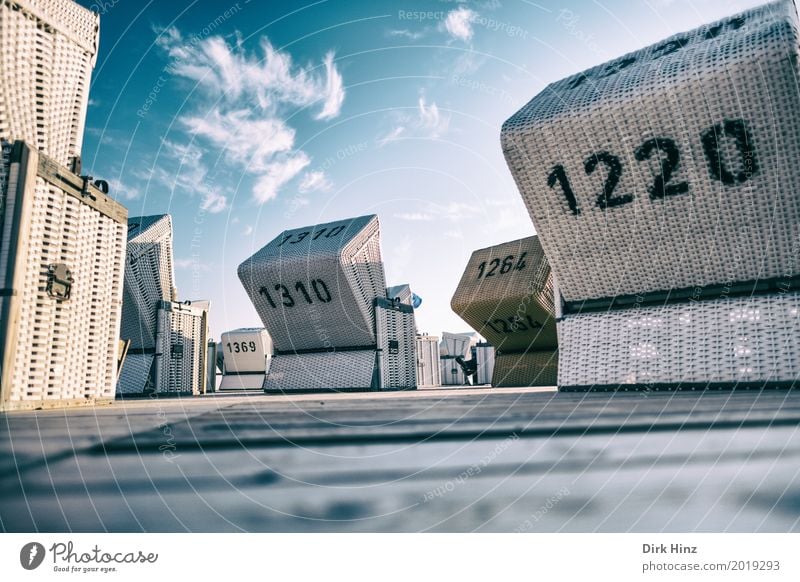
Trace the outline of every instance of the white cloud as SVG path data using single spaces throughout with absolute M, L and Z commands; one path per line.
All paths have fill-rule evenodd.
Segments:
M 473 205 L 459 202 L 450 202 L 444 205 L 434 204 L 431 205 L 432 211 L 437 214 L 442 218 L 454 223 L 460 222 L 465 219 L 478 214 L 481 210 Z
M 345 94 L 342 77 L 334 65 L 334 54 L 330 51 L 326 56 L 324 61 L 326 72 L 326 77 L 325 98 L 322 111 L 317 115 L 317 119 L 324 120 L 335 118 L 339 115 L 344 100 Z
M 439 112 L 438 106 L 434 102 L 429 105 L 426 104 L 424 97 L 420 97 L 418 104 L 419 112 L 419 119 L 421 128 L 427 133 L 427 136 L 432 138 L 439 137 L 446 132 L 449 125 L 449 117 L 442 117 Z
M 272 163 L 267 166 L 258 178 L 253 189 L 253 195 L 257 202 L 263 203 L 273 199 L 276 197 L 280 188 L 300 173 L 305 167 L 309 165 L 310 160 L 305 153 L 300 152 L 295 155 Z
M 210 191 L 204 195 L 201 205 L 202 209 L 213 214 L 221 212 L 227 208 L 227 197 L 216 192 Z
M 176 189 L 193 194 L 202 194 L 201 208 L 213 214 L 221 212 L 227 208 L 227 197 L 221 192 L 221 188 L 208 179 L 208 170 L 203 160 L 205 151 L 194 143 L 182 144 L 165 139 L 162 145 L 165 159 L 177 162 L 178 166 L 172 171 L 167 170 L 163 164 L 157 165 L 146 174 L 142 173 L 136 174 L 140 179 L 155 180 L 168 188 L 172 195 Z
M 431 139 L 439 138 L 447 132 L 450 120 L 449 116 L 441 114 L 435 102 L 428 104 L 424 97 L 420 97 L 414 114 L 398 111 L 394 112 L 392 117 L 396 127 L 376 139 L 376 143 L 380 147 L 404 137 L 419 137 Z
M 332 185 L 323 171 L 316 170 L 306 173 L 303 177 L 299 185 L 298 189 L 300 193 L 306 193 L 316 191 L 327 191 L 331 189 Z
M 389 143 L 397 140 L 405 132 L 405 128 L 402 126 L 397 126 L 390 131 L 386 134 L 375 139 L 378 147 L 382 147 Z
M 402 220 L 411 221 L 433 221 L 434 217 L 429 214 L 416 212 L 418 213 L 403 213 L 395 214 L 395 217 Z
M 286 121 L 292 108 L 319 108 L 314 118 L 318 120 L 329 120 L 339 116 L 345 97 L 343 79 L 336 67 L 334 52 L 328 52 L 319 66 L 296 66 L 288 52 L 275 49 L 266 37 L 261 39 L 259 54 L 248 53 L 240 44 L 231 45 L 220 37 L 212 37 L 196 42 L 185 42 L 177 28 L 171 27 L 162 31 L 156 42 L 172 60 L 169 70 L 174 74 L 194 82 L 200 98 L 193 112 L 180 118 L 181 126 L 191 133 L 197 149 L 207 146 L 223 152 L 225 161 L 236 166 L 254 178 L 253 199 L 259 204 L 274 199 L 284 185 L 300 173 L 311 161 L 306 153 L 295 149 L 295 131 Z M 204 207 L 213 212 L 225 207 L 226 201 L 220 193 L 205 192 Z M 192 159 L 197 167 L 201 161 Z
M 191 270 L 197 272 L 201 271 L 204 272 L 210 272 L 213 266 L 212 264 L 201 261 L 199 257 L 192 257 L 190 258 L 179 258 L 174 260 L 173 263 L 175 268 L 181 270 Z
M 254 231 L 253 227 L 250 225 L 246 225 L 245 228 L 242 233 L 243 236 L 250 236 Z
M 388 36 L 393 37 L 403 37 L 413 41 L 418 40 L 424 36 L 424 33 L 419 31 L 417 32 L 413 32 L 407 29 L 397 29 L 393 30 L 389 30 L 387 33 Z
M 472 23 L 478 14 L 469 8 L 461 7 L 457 9 L 449 12 L 444 22 L 444 29 L 454 38 L 466 42 L 472 38 L 473 34 Z
M 230 160 L 243 166 L 252 172 L 262 171 L 277 153 L 290 151 L 294 145 L 295 131 L 278 118 L 252 119 L 248 111 L 242 110 L 231 111 L 223 114 L 218 110 L 212 110 L 206 117 L 187 117 L 181 121 L 194 135 L 205 138 L 214 145 L 223 149 Z
M 139 189 L 122 183 L 120 179 L 112 178 L 107 180 L 109 187 L 109 193 L 113 198 L 118 199 L 132 200 L 137 199 L 140 195 Z

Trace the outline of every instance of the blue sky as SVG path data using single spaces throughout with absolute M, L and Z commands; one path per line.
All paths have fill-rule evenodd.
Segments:
M 133 215 L 171 212 L 174 220 L 177 288 L 181 299 L 211 299 L 211 334 L 260 323 L 236 276 L 237 265 L 285 229 L 375 212 L 381 219 L 383 253 L 389 285 L 408 282 L 424 302 L 417 312 L 418 329 L 434 334 L 469 329 L 450 309 L 449 302 L 472 250 L 534 234 L 532 224 L 502 157 L 499 141 L 500 124 L 549 83 L 673 34 L 762 3 L 746 0 L 541 1 L 513 0 L 388 2 L 216 0 L 188 1 L 79 0 L 101 12 L 100 50 L 93 78 L 83 155 L 84 167 L 111 182 L 112 192 Z

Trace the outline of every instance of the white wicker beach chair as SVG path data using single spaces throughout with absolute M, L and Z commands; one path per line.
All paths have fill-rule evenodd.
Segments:
M 526 238 L 474 251 L 451 301 L 451 309 L 491 343 L 497 351 L 491 384 L 495 386 L 512 386 L 555 385 L 557 381 L 557 340 L 553 301 L 553 282 L 549 266 L 536 235 Z
M 132 341 L 118 384 L 118 394 L 140 394 L 154 387 L 146 388 L 152 381 L 151 368 L 156 352 L 156 336 L 158 321 L 158 307 L 160 302 L 174 300 L 173 238 L 172 221 L 170 215 L 132 217 L 128 221 L 128 232 L 123 299 L 121 335 L 122 339 Z
M 158 305 L 157 318 L 156 348 L 153 379 L 153 387 L 157 394 L 196 394 L 205 393 L 207 384 L 208 332 L 208 308 L 206 303 L 160 301 Z
M 417 374 L 417 383 L 419 387 L 442 386 L 439 348 L 439 338 L 436 336 L 424 335 L 417 335 L 416 340 Z
M 689 31 L 552 84 L 503 124 L 502 147 L 558 283 L 559 386 L 566 389 L 668 388 L 681 387 L 792 385 L 800 373 L 800 342 L 787 340 L 798 334 L 798 275 L 800 271 L 800 171 L 800 115 L 798 18 L 793 2 L 780 1 Z
M 239 266 L 239 276 L 275 346 L 275 353 L 263 387 L 267 392 L 341 390 L 399 389 L 415 387 L 413 310 L 407 305 L 386 301 L 386 286 L 380 251 L 378 218 L 372 215 L 285 231 Z
M 271 360 L 273 350 L 272 341 L 266 329 L 262 328 L 240 328 L 222 334 L 219 348 L 224 353 L 224 373 L 219 389 L 227 390 L 262 389 Z
M 63 406 L 95 403 L 113 398 L 117 372 L 123 268 L 127 222 L 127 210 L 95 187 L 27 144 L 19 141 L 7 149 L 4 161 L 6 180 L 0 203 L 0 365 L 0 409 Z
M 91 73 L 95 64 L 99 34 L 99 14 L 86 8 L 71 0 L 16 0 L 0 3 L 0 74 L 0 138 L 8 140 L 24 140 L 33 148 L 39 150 L 64 167 L 70 167 L 74 158 L 80 155 L 89 95 Z

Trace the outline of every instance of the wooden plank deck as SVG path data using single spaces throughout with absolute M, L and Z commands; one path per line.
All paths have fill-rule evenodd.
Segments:
M 787 390 L 593 394 L 556 393 L 548 389 L 428 389 L 403 393 L 270 396 L 259 393 L 209 395 L 195 398 L 130 400 L 96 408 L 8 413 L 0 415 L 0 526 L 5 531 L 744 531 L 800 531 L 800 392 Z

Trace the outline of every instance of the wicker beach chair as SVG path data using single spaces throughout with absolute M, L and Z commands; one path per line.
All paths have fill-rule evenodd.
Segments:
M 220 348 L 224 355 L 224 374 L 220 384 L 219 390 L 233 390 L 262 389 L 272 356 L 273 348 L 271 338 L 265 328 L 240 328 L 222 334 Z
M 415 348 L 413 308 L 405 304 L 388 300 L 379 240 L 379 224 L 377 216 L 371 215 L 285 231 L 239 266 L 239 276 L 275 346 L 275 353 L 263 387 L 267 392 L 392 389 L 412 388 L 416 386 Z
M 800 267 L 800 184 L 796 161 L 800 155 L 800 116 L 798 18 L 793 2 L 780 1 L 692 30 L 551 84 L 504 124 L 501 138 L 506 159 L 529 212 L 558 285 L 556 304 L 560 352 L 559 384 L 563 389 L 674 388 L 792 385 L 800 373 L 800 297 L 797 292 Z
M 549 266 L 536 235 L 474 251 L 451 301 L 452 310 L 492 344 L 496 350 L 491 382 L 493 386 L 553 386 L 557 383 L 558 346 L 553 301 L 553 282 Z
M 122 394 L 138 394 L 156 389 L 152 384 L 151 371 L 156 352 L 156 337 L 158 322 L 158 310 L 160 302 L 174 300 L 173 237 L 171 215 L 131 217 L 128 221 L 128 231 L 123 298 L 121 336 L 123 340 L 130 340 L 131 344 L 119 379 L 117 393 Z
M 0 394 L 0 409 L 64 406 L 87 404 L 113 399 L 117 370 L 127 210 L 87 181 L 25 143 L 18 140 L 7 152 L 5 163 L 7 176 L 0 213 Z

